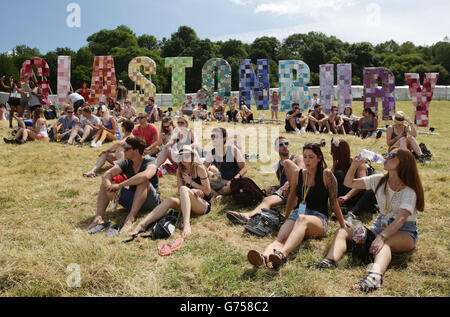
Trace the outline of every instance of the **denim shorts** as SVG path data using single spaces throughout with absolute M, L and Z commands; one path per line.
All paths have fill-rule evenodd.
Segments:
M 320 212 L 311 210 L 307 208 L 304 215 L 309 216 L 314 216 L 319 218 L 322 222 L 324 226 L 324 232 L 326 235 L 328 228 L 328 218 Z M 291 220 L 296 221 L 298 218 L 300 214 L 299 213 L 299 208 L 296 209 L 295 208 L 288 219 L 289 220 Z
M 287 202 L 287 197 L 283 196 L 282 193 L 282 187 L 279 188 L 281 189 L 279 189 L 275 192 L 271 195 L 273 195 L 277 196 L 281 198 L 283 202 L 283 204 L 286 204 Z
M 403 231 L 409 234 L 413 240 L 415 245 L 417 244 L 418 240 L 418 232 L 416 222 L 415 222 L 409 221 L 411 222 L 405 222 L 403 226 L 399 229 L 399 231 Z M 383 215 L 379 215 L 372 226 L 369 228 L 375 230 L 378 234 L 382 232 L 381 222 L 383 217 L 385 217 Z M 390 225 L 394 220 L 395 219 L 390 219 L 388 223 Z
M 147 193 L 147 198 L 143 205 L 139 211 L 142 212 L 151 211 L 160 204 L 160 197 L 153 186 L 151 184 Z M 135 192 L 132 191 L 126 188 L 122 188 L 119 195 L 119 204 L 125 208 L 126 210 L 131 211 L 132 206 Z

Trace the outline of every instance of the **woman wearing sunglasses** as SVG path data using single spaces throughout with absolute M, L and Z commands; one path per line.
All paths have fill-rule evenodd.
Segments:
M 281 228 L 276 240 L 266 248 L 263 254 L 253 250 L 249 251 L 248 256 L 249 262 L 256 266 L 267 266 L 270 262 L 275 270 L 287 262 L 288 255 L 297 248 L 305 238 L 320 238 L 325 236 L 328 228 L 328 199 L 330 202 L 331 207 L 338 219 L 341 228 L 345 228 L 344 220 L 337 199 L 337 182 L 332 172 L 328 169 L 319 144 L 315 143 L 309 143 L 304 145 L 303 150 L 303 158 L 305 169 L 300 169 L 292 164 L 295 164 L 290 161 L 284 161 L 285 168 L 288 168 L 294 172 L 289 173 L 289 182 L 291 189 L 289 193 L 286 205 L 286 215 L 287 219 Z
M 151 224 L 164 217 L 170 209 L 181 210 L 183 217 L 183 238 L 192 234 L 191 230 L 190 221 L 191 213 L 198 216 L 204 215 L 209 213 L 211 209 L 211 189 L 206 168 L 200 163 L 196 154 L 189 145 L 184 145 L 179 151 L 179 157 L 180 163 L 177 172 L 177 179 L 179 198 L 173 197 L 167 198 L 148 215 L 129 235 L 132 236 L 144 231 Z
M 382 285 L 382 277 L 391 262 L 392 253 L 401 253 L 413 250 L 418 240 L 417 224 L 417 210 L 424 211 L 424 193 L 414 156 L 407 150 L 399 148 L 391 151 L 386 157 L 384 168 L 388 173 L 384 175 L 378 174 L 367 177 L 355 179 L 354 176 L 358 167 L 367 161 L 358 156 L 353 161 L 344 181 L 345 186 L 357 189 L 374 190 L 381 213 L 369 229 L 376 237 L 370 247 L 369 252 L 374 258 L 374 263 L 369 272 L 362 280 L 355 284 L 354 288 L 367 292 L 374 291 Z M 347 242 L 353 239 L 354 230 L 350 228 L 341 229 L 336 232 L 334 240 L 325 259 L 312 265 L 322 269 L 335 267 L 337 262 L 343 257 L 347 249 Z
M 402 111 L 398 111 L 394 117 L 394 124 L 388 127 L 386 133 L 387 134 L 386 139 L 387 144 L 390 150 L 395 147 L 407 149 L 415 153 L 419 159 L 421 163 L 425 162 L 426 160 L 424 156 L 416 139 L 417 135 L 417 131 L 414 124 L 408 116 Z M 408 126 L 404 125 L 408 122 Z

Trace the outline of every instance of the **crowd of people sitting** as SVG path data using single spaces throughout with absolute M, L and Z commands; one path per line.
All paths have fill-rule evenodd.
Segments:
M 213 199 L 221 199 L 232 194 L 232 183 L 247 176 L 249 167 L 234 137 L 227 134 L 227 130 L 220 126 L 220 122 L 254 123 L 253 113 L 243 104 L 240 108 L 235 97 L 228 112 L 218 97 L 210 114 L 205 107 L 205 95 L 200 90 L 197 95 L 199 102 L 196 107 L 189 96 L 178 116 L 162 112 L 151 97 L 143 112 L 138 112 L 124 96 L 102 103 L 95 109 L 88 102 L 87 86 L 76 92 L 68 93 L 70 104 L 64 105 L 61 114 L 51 127 L 47 126 L 43 106 L 39 100 L 40 91 L 31 80 L 26 79 L 30 90 L 28 105 L 22 102 L 23 84 L 11 80 L 9 87 L 0 81 L 3 87 L 10 91 L 10 124 L 13 117 L 17 119 L 18 127 L 12 139 L 4 138 L 5 143 L 23 144 L 28 141 L 48 139 L 52 142 L 61 142 L 82 147 L 88 141 L 93 148 L 101 147 L 105 142 L 117 142 L 99 154 L 98 159 L 84 177 L 96 177 L 107 161 L 113 166 L 102 177 L 97 203 L 97 211 L 88 229 L 91 235 L 109 228 L 106 212 L 110 204 L 121 205 L 129 212 L 124 224 L 116 228 L 117 232 L 136 237 L 172 210 L 179 210 L 183 218 L 183 238 L 192 235 L 191 216 L 201 216 L 210 213 Z M 310 265 L 315 268 L 326 269 L 334 267 L 347 250 L 347 244 L 354 236 L 353 224 L 363 212 L 379 213 L 374 224 L 368 229 L 374 240 L 369 246 L 375 265 L 363 279 L 355 284 L 355 288 L 368 292 L 379 288 L 393 252 L 403 252 L 413 250 L 417 242 L 417 211 L 424 211 L 424 195 L 413 152 L 421 159 L 423 154 L 416 140 L 417 131 L 412 122 L 403 112 L 395 114 L 395 123 L 386 130 L 388 151 L 384 165 L 385 174 L 375 174 L 368 162 L 359 155 L 352 158 L 349 143 L 343 139 L 332 139 L 330 147 L 333 162 L 329 169 L 322 151 L 326 141 L 304 144 L 301 153 L 294 152 L 287 137 L 277 137 L 274 145 L 280 157 L 275 173 L 280 185 L 270 188 L 269 193 L 250 213 L 227 211 L 225 216 L 235 224 L 246 225 L 264 210 L 284 205 L 284 221 L 275 240 L 262 251 L 249 250 L 247 255 L 250 263 L 256 266 L 278 268 L 285 264 L 290 256 L 306 238 L 325 238 L 333 213 L 340 227 L 324 260 Z M 364 109 L 362 119 L 353 115 L 351 107 L 346 108 L 343 115 L 339 115 L 337 107 L 333 107 L 329 116 L 325 115 L 315 95 L 311 111 L 306 116 L 296 102 L 286 116 L 285 125 L 286 132 L 307 133 L 352 134 L 380 138 L 376 116 L 370 109 Z M 211 131 L 212 150 L 204 151 L 189 128 L 190 120 L 204 120 L 209 118 L 218 124 Z M 160 170 L 166 163 L 175 169 L 178 196 L 161 199 L 159 188 Z M 275 103 L 272 107 L 273 117 L 278 115 L 278 96 L 274 93 Z M 149 213 L 133 228 L 138 212 Z M 153 124 L 161 121 L 160 132 Z

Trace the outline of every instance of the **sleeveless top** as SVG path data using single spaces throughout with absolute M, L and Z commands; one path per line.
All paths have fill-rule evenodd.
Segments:
M 363 120 L 361 122 L 361 128 L 364 129 L 368 130 L 369 129 L 373 129 L 374 127 L 374 121 L 372 120 L 368 122 Z
M 41 127 L 40 132 L 39 130 L 38 134 L 45 138 L 49 137 L 48 136 L 47 128 L 45 124 L 44 123 Z M 37 128 L 37 123 L 36 121 L 35 128 Z
M 101 120 L 103 124 L 107 129 L 113 129 L 112 120 L 116 120 L 110 117 L 108 124 L 105 124 L 103 118 Z M 120 129 L 119 131 L 119 126 L 116 121 L 116 130 L 115 135 L 118 140 L 122 139 L 121 138 Z
M 18 91 L 16 87 L 15 88 L 14 84 L 10 91 L 9 98 L 14 99 L 21 99 L 21 95 Z
M 39 97 L 36 96 L 32 94 L 30 94 L 29 105 L 32 106 L 40 106 L 41 104 Z M 34 87 L 36 88 L 32 89 L 32 92 L 37 94 L 38 92 L 38 87 Z
M 329 195 L 328 191 L 325 186 L 323 180 L 323 170 L 318 168 L 315 179 L 315 186 L 311 187 L 308 192 L 306 199 L 306 207 L 310 210 L 316 211 L 328 217 L 328 201 Z M 296 192 L 298 199 L 297 209 L 303 199 L 303 172 L 302 168 L 299 172 L 298 182 Z
M 393 127 L 393 131 L 392 134 L 391 139 L 393 139 L 397 137 L 397 133 L 396 135 L 395 130 Z M 404 130 L 403 133 L 406 132 L 407 132 L 407 128 L 408 127 L 404 126 Z
M 240 169 L 237 163 L 236 159 L 233 154 L 232 150 L 233 149 L 229 146 L 226 147 L 226 152 L 222 159 L 218 161 L 217 160 L 215 153 L 215 148 L 212 149 L 212 154 L 214 158 L 213 165 L 217 166 L 221 174 L 223 180 L 231 180 L 239 173 Z M 232 162 L 227 161 L 227 158 L 233 158 Z
M 210 201 L 212 198 L 212 194 L 211 190 L 209 195 L 207 195 L 205 194 L 203 198 L 206 202 L 210 203 Z M 198 178 L 193 179 L 193 183 L 194 182 L 201 186 L 202 184 L 201 185 L 201 180 L 199 176 L 196 177 Z M 188 185 L 188 187 L 192 189 L 192 186 Z
M 278 163 L 278 168 L 276 172 L 277 178 L 280 182 L 280 187 L 281 187 L 288 181 L 287 176 L 285 172 L 284 168 L 281 164 L 281 162 Z M 292 162 L 295 157 L 295 155 L 292 155 L 289 160 Z

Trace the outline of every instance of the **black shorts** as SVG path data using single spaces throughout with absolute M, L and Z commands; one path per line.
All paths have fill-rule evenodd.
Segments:
M 20 106 L 21 104 L 21 99 L 19 98 L 9 98 L 8 100 L 8 104 L 11 106 Z

